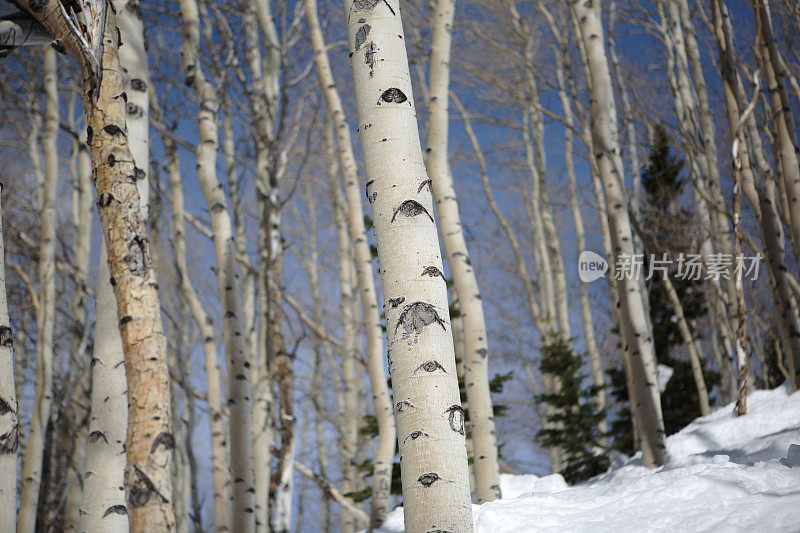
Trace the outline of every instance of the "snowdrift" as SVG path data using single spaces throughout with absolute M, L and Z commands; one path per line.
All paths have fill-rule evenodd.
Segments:
M 800 392 L 789 395 L 785 387 L 769 391 L 756 391 L 748 399 L 748 416 L 736 417 L 731 404 L 697 420 L 667 440 L 669 462 L 658 470 L 643 468 L 640 456 L 615 458 L 613 467 L 607 473 L 570 488 L 558 474 L 545 477 L 501 475 L 502 500 L 473 507 L 475 530 L 482 533 L 556 531 L 601 532 L 682 531 L 756 531 L 761 532 L 800 531 Z M 402 507 L 393 511 L 381 531 L 386 533 L 403 532 Z

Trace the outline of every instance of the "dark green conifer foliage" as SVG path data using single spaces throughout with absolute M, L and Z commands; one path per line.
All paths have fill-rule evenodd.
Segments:
M 540 368 L 542 373 L 549 375 L 560 384 L 560 390 L 556 393 L 537 395 L 537 401 L 553 407 L 553 414 L 547 416 L 547 421 L 552 424 L 551 428 L 542 430 L 536 435 L 539 443 L 547 447 L 557 446 L 562 449 L 565 467 L 560 472 L 568 483 L 576 483 L 590 478 L 607 470 L 610 462 L 607 452 L 600 447 L 600 442 L 603 436 L 598 429 L 599 422 L 605 417 L 605 411 L 598 409 L 594 399 L 597 390 L 594 386 L 583 387 L 584 376 L 580 372 L 582 364 L 581 357 L 575 354 L 570 343 L 560 335 L 554 334 L 544 338 Z
M 643 239 L 646 250 L 643 274 L 648 272 L 650 256 L 654 255 L 659 260 L 665 252 L 672 262 L 670 277 L 683 307 L 684 315 L 691 326 L 707 314 L 702 280 L 685 279 L 677 273 L 677 260 L 681 253 L 689 254 L 693 252 L 701 227 L 693 210 L 681 205 L 681 196 L 687 181 L 684 162 L 671 145 L 666 129 L 660 124 L 655 126 L 653 142 L 646 167 L 641 174 L 643 188 L 646 195 L 642 215 Z M 700 415 L 700 405 L 690 363 L 682 353 L 683 340 L 677 323 L 674 319 L 674 309 L 660 279 L 661 273 L 656 271 L 647 283 L 653 338 L 657 362 L 673 368 L 673 374 L 661 396 L 666 435 L 674 434 Z M 610 432 L 614 439 L 613 448 L 628 454 L 633 454 L 633 440 L 629 407 L 618 410 L 618 418 L 612 423 Z M 624 372 L 619 368 L 610 370 L 611 394 L 620 404 L 629 405 Z M 708 391 L 719 382 L 719 374 L 707 369 L 703 373 Z

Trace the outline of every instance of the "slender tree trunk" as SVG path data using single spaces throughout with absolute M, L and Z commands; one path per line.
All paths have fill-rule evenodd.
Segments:
M 188 269 L 184 204 L 184 195 L 179 157 L 176 144 L 167 136 L 162 136 L 168 163 L 168 169 L 172 194 L 172 239 L 182 299 L 188 307 L 197 325 L 202 339 L 207 385 L 207 402 L 211 441 L 212 480 L 214 507 L 214 521 L 216 532 L 230 531 L 230 494 L 228 458 L 228 442 L 221 402 L 220 369 L 217 356 L 217 335 L 213 319 L 207 313 L 191 281 Z M 160 113 L 154 105 L 155 121 L 161 121 Z
M 797 140 L 797 132 L 786 87 L 787 75 L 785 65 L 779 51 L 773 32 L 768 0 L 751 0 L 759 33 L 758 34 L 764 66 L 772 107 L 774 112 L 773 123 L 778 138 L 775 144 L 778 159 L 783 175 L 784 186 L 789 204 L 789 212 L 792 229 L 791 234 L 794 238 L 795 252 L 800 253 L 800 162 L 798 158 L 799 150 Z M 794 380 L 796 387 L 800 378 L 800 369 L 795 369 Z
M 360 134 L 376 236 L 386 313 L 390 372 L 392 379 L 400 456 L 406 531 L 413 533 L 437 529 L 462 532 L 472 530 L 468 467 L 464 435 L 464 411 L 460 404 L 452 335 L 450 328 L 446 286 L 442 276 L 429 276 L 433 268 L 442 271 L 439 243 L 432 214 L 433 205 L 419 139 L 399 4 L 394 1 L 370 4 L 345 0 L 344 4 Z
M 624 181 L 618 139 L 616 110 L 609 68 L 604 48 L 603 32 L 599 1 L 592 4 L 571 0 L 570 9 L 572 16 L 580 30 L 579 38 L 586 50 L 591 81 L 591 126 L 594 149 L 603 184 L 615 259 L 623 254 L 633 256 L 632 232 L 623 185 Z M 618 283 L 624 342 L 630 351 L 634 379 L 635 397 L 638 404 L 636 409 L 642 434 L 643 458 L 644 464 L 649 467 L 661 466 L 666 461 L 665 435 L 658 388 L 655 379 L 655 358 L 653 340 L 649 333 L 648 318 L 645 312 L 643 295 L 638 280 L 622 278 Z
M 444 248 L 459 303 L 465 348 L 463 352 L 464 384 L 469 405 L 473 447 L 473 468 L 475 475 L 477 504 L 500 498 L 498 456 L 489 380 L 488 359 L 488 343 L 483 308 L 480 292 L 463 233 L 457 197 L 448 167 L 448 112 L 451 39 L 456 0 L 437 0 L 432 22 L 432 45 L 429 82 L 429 127 L 427 141 L 427 160 Z
M 330 66 L 320 25 L 315 0 L 305 0 L 306 16 L 311 33 L 312 45 L 315 51 L 315 64 L 329 111 L 333 120 L 338 146 L 339 162 L 343 176 L 347 208 L 347 222 L 355 258 L 355 266 L 367 339 L 366 356 L 374 409 L 378 423 L 378 445 L 375 455 L 375 467 L 373 475 L 371 527 L 376 528 L 382 524 L 389 510 L 392 468 L 395 449 L 395 422 L 392 418 L 392 407 L 385 375 L 383 357 L 383 334 L 377 300 L 371 255 L 364 222 L 360 183 L 351 140 L 351 132 Z M 372 202 L 373 192 L 369 183 L 366 188 L 367 198 Z
M 45 434 L 50 418 L 52 399 L 52 388 L 53 340 L 55 321 L 55 288 L 56 202 L 59 170 L 58 149 L 59 104 L 56 53 L 51 47 L 44 50 L 44 82 L 46 106 L 45 113 L 45 134 L 43 146 L 45 161 L 42 202 L 40 206 L 39 292 L 39 305 L 37 311 L 37 334 L 36 347 L 37 353 L 36 386 L 34 403 L 22 468 L 22 490 L 17 528 L 18 532 L 28 532 L 36 529 L 38 502 L 42 477 Z
M 223 317 L 223 335 L 228 378 L 228 399 L 230 427 L 232 495 L 231 530 L 243 533 L 253 531 L 255 527 L 254 469 L 251 430 L 252 422 L 250 361 L 246 351 L 241 300 L 241 286 L 236 270 L 236 247 L 224 189 L 218 179 L 216 169 L 218 146 L 217 116 L 219 109 L 219 100 L 216 90 L 203 72 L 200 49 L 200 23 L 198 5 L 195 0 L 180 0 L 180 6 L 184 29 L 182 55 L 186 83 L 196 91 L 200 101 L 198 113 L 198 127 L 201 140 L 196 149 L 197 173 L 199 184 L 209 209 L 215 252 L 217 282 Z
M 8 313 L 5 276 L 5 252 L 3 238 L 2 208 L 0 206 L 0 531 L 13 531 L 16 523 L 17 495 L 17 465 L 19 446 L 19 413 L 15 386 L 13 334 Z M 0 198 L 2 195 L 2 184 L 0 184 Z

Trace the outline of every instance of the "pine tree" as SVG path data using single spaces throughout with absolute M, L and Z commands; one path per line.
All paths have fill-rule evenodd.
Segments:
M 701 280 L 685 279 L 678 276 L 674 260 L 681 252 L 689 253 L 687 234 L 692 236 L 695 216 L 694 211 L 681 205 L 680 200 L 686 183 L 685 162 L 672 147 L 665 127 L 659 123 L 654 129 L 653 143 L 646 166 L 641 175 L 643 188 L 646 194 L 643 218 L 645 248 L 645 273 L 649 268 L 649 261 L 652 255 L 659 259 L 664 252 L 672 261 L 669 276 L 681 302 L 686 320 L 692 324 L 707 314 Z M 653 338 L 657 362 L 672 368 L 674 372 L 661 395 L 661 399 L 666 435 L 676 433 L 701 414 L 699 400 L 690 362 L 674 355 L 685 343 L 675 319 L 675 310 L 660 278 L 660 272 L 655 272 L 647 284 Z M 613 448 L 629 455 L 634 452 L 629 410 L 621 409 L 611 428 L 614 439 Z M 608 372 L 611 383 L 611 394 L 618 402 L 627 403 L 628 398 L 621 369 L 613 369 Z M 703 377 L 708 388 L 719 381 L 718 374 L 704 368 Z
M 561 336 L 553 334 L 544 340 L 540 367 L 542 374 L 549 374 L 560 386 L 557 392 L 537 396 L 536 400 L 554 408 L 553 413 L 546 417 L 551 426 L 540 431 L 536 436 L 539 443 L 547 447 L 558 447 L 562 450 L 563 468 L 560 472 L 568 483 L 579 482 L 606 471 L 611 463 L 607 454 L 600 446 L 602 435 L 598 426 L 605 417 L 605 411 L 596 407 L 596 387 L 592 386 L 586 387 L 582 385 L 584 376 L 580 372 L 582 364 L 582 358 L 574 352 L 570 343 Z

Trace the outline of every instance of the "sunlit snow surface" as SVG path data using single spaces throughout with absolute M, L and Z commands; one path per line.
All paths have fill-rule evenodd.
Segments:
M 669 463 L 660 469 L 650 470 L 642 467 L 640 455 L 630 458 L 619 457 L 610 471 L 580 485 L 569 488 L 560 476 L 501 476 L 502 500 L 473 507 L 476 532 L 484 533 L 550 531 L 617 532 L 666 531 L 747 531 L 751 532 L 800 531 L 800 448 L 789 446 L 800 444 L 800 392 L 789 395 L 784 387 L 771 391 L 756 391 L 748 397 L 748 415 L 735 417 L 732 404 L 719 409 L 707 417 L 696 420 L 681 432 L 668 438 Z M 392 511 L 381 533 L 403 532 L 402 507 Z

